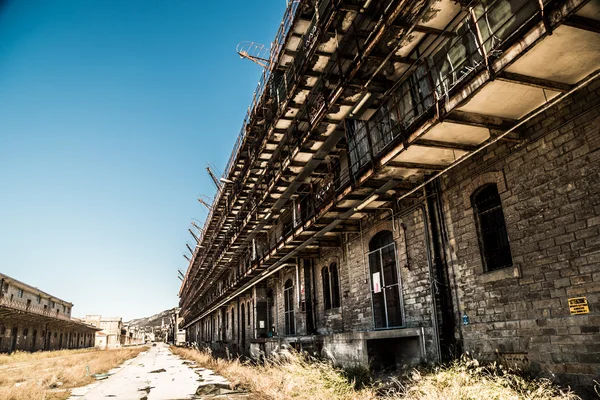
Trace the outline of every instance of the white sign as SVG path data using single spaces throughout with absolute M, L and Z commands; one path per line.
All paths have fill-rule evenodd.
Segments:
M 259 323 L 259 328 L 264 329 L 265 327 L 265 322 L 262 320 L 260 320 Z
M 380 293 L 381 291 L 381 287 L 380 274 L 379 272 L 372 274 L 373 289 L 374 293 Z

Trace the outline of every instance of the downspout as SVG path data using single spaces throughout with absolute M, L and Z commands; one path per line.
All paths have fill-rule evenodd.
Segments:
M 296 293 L 297 301 L 297 305 L 300 309 L 300 290 L 301 286 L 299 274 L 298 258 L 296 258 L 295 266 L 296 280 L 296 284 L 297 288 Z
M 425 240 L 429 277 L 431 301 L 431 309 L 434 334 L 437 356 L 437 361 L 441 362 L 441 348 L 439 332 L 439 322 L 437 316 L 437 302 L 436 300 L 434 270 L 431 251 L 431 242 L 428 213 L 424 203 L 420 203 L 419 208 L 422 214 L 425 232 Z
M 438 181 L 434 181 L 431 185 L 426 186 L 427 202 L 428 207 L 431 213 L 429 216 L 434 241 L 435 273 L 435 288 L 439 295 L 440 306 L 441 328 L 442 329 L 440 339 L 445 345 L 445 357 L 449 358 L 451 351 L 455 344 L 454 333 L 456 322 L 453 310 L 450 281 L 448 273 L 448 264 L 446 254 L 445 227 L 445 220 L 441 206 L 441 200 Z

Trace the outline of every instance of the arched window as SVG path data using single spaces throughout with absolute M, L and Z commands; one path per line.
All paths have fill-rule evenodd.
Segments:
M 285 325 L 285 335 L 295 335 L 295 327 L 294 304 L 294 289 L 293 284 L 291 279 L 289 279 L 285 282 L 284 289 L 284 303 Z
M 401 302 L 401 288 L 397 266 L 396 249 L 392 232 L 388 231 L 382 231 L 375 235 L 369 243 L 369 251 L 368 256 L 369 260 L 374 326 L 377 329 L 389 328 L 402 326 L 403 320 Z
M 512 266 L 512 258 L 500 196 L 496 184 L 486 184 L 475 191 L 471 198 L 472 203 L 475 215 L 480 249 L 483 265 L 485 271 L 493 271 Z
M 322 279 L 323 294 L 324 302 L 324 306 L 325 310 L 331 309 L 331 291 L 329 277 L 329 269 L 328 267 L 324 267 L 321 271 Z
M 331 300 L 332 308 L 336 308 L 340 307 L 340 296 L 338 272 L 338 268 L 336 263 L 331 263 L 329 270 L 330 274 L 331 292 Z
M 328 267 L 324 267 L 321 272 L 322 276 L 323 289 L 324 305 L 325 310 L 340 307 L 339 283 L 337 263 L 333 263 Z

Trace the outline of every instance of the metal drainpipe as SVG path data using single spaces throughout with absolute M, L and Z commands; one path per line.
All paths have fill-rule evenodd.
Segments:
M 297 304 L 300 309 L 300 286 L 301 286 L 300 282 L 299 273 L 298 258 L 296 258 L 295 273 L 296 271 L 296 283 L 297 291 L 296 289 Z
M 433 265 L 431 251 L 431 244 L 428 213 L 425 204 L 421 203 L 418 208 L 421 210 L 423 218 L 425 233 L 425 237 L 427 260 L 429 271 L 429 279 L 431 296 L 431 300 L 432 308 L 431 306 L 432 318 L 437 354 L 437 361 L 441 362 L 441 347 L 439 333 L 439 325 L 437 315 L 437 304 L 435 294 L 434 282 Z
M 359 235 L 361 242 L 361 248 L 363 255 L 363 268 L 364 278 L 366 282 L 368 279 L 367 269 L 368 267 L 366 257 L 366 253 L 364 247 L 364 240 L 362 230 L 362 218 L 359 218 Z
M 396 230 L 396 228 L 394 216 L 394 212 L 393 208 L 385 207 L 379 207 L 379 209 L 384 210 L 388 210 L 391 212 L 392 224 L 393 232 L 397 231 Z
M 433 284 L 433 266 L 431 254 L 431 243 L 430 232 L 428 222 L 428 213 L 424 203 L 419 203 L 419 204 L 411 207 L 396 215 L 397 218 L 401 218 L 417 210 L 421 210 L 423 216 L 425 233 L 425 240 L 429 273 L 430 289 L 432 300 L 432 320 L 433 324 L 435 341 L 436 345 L 438 361 L 439 362 L 441 358 L 441 347 L 439 335 L 439 325 L 437 319 L 437 303 L 435 299 L 435 292 Z M 361 239 L 362 241 L 362 234 Z

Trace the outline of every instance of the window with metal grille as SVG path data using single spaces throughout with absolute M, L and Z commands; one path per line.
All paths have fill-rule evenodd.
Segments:
M 291 279 L 290 279 L 285 282 L 284 289 L 284 303 L 285 325 L 285 335 L 295 335 L 295 326 L 294 303 L 294 288 Z
M 476 220 L 480 250 L 485 271 L 492 271 L 512 266 L 512 258 L 501 201 L 496 184 L 486 184 L 475 191 L 471 198 Z
M 324 267 L 321 272 L 322 276 L 323 293 L 324 301 L 324 306 L 325 310 L 336 308 L 340 307 L 339 285 L 337 264 L 333 263 L 328 267 Z

